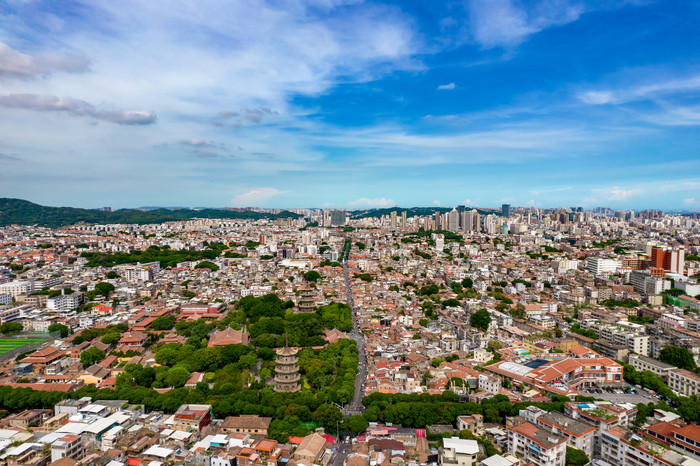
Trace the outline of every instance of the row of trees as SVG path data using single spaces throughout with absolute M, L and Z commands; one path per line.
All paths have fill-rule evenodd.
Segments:
M 519 403 L 511 403 L 506 395 L 497 395 L 478 404 L 473 402 L 462 403 L 457 395 L 447 390 L 441 395 L 419 394 L 391 394 L 373 393 L 362 400 L 366 408 L 363 417 L 369 422 L 389 422 L 407 427 L 421 428 L 433 424 L 452 424 L 458 415 L 483 414 L 485 422 L 503 422 L 506 416 L 516 416 L 521 409 L 534 405 L 548 411 L 554 410 L 563 412 L 565 402 L 570 401 L 568 398 L 555 396 L 552 402 L 542 403 L 525 402 Z
M 171 250 L 169 246 L 158 246 L 154 245 L 142 251 L 134 251 L 130 253 L 114 253 L 114 254 L 98 252 L 82 252 L 81 256 L 88 259 L 87 267 L 112 267 L 116 265 L 155 262 L 160 262 L 161 267 L 174 267 L 178 263 L 189 261 L 212 260 L 217 258 L 229 246 L 219 243 L 208 244 L 205 250 L 197 251 L 192 251 L 187 249 L 179 250 Z

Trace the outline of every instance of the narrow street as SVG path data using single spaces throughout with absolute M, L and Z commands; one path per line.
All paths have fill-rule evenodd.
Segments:
M 346 301 L 352 312 L 353 329 L 347 336 L 356 341 L 358 349 L 358 372 L 355 383 L 355 391 L 352 401 L 343 410 L 343 416 L 348 417 L 356 414 L 360 414 L 364 411 L 364 407 L 361 402 L 364 392 L 367 370 L 367 363 L 366 352 L 363 335 L 360 330 L 355 310 L 349 274 L 348 257 L 349 253 L 343 256 L 343 266 L 344 280 L 346 291 Z

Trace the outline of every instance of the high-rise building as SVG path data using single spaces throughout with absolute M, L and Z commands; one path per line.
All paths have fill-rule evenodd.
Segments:
M 501 225 L 500 218 L 493 214 L 489 214 L 491 215 L 486 216 L 484 223 L 484 228 L 485 232 L 491 235 L 496 234 L 500 232 L 500 227 Z
M 346 212 L 342 210 L 332 210 L 330 216 L 330 222 L 331 226 L 338 226 L 345 225 L 346 223 Z
M 482 220 L 481 216 L 476 209 L 472 209 L 472 230 L 476 232 L 481 232 L 482 230 Z
M 401 215 L 401 229 L 406 229 L 407 227 L 407 215 L 406 211 L 403 211 Z
M 461 230 L 465 232 L 469 232 L 472 231 L 472 215 L 470 211 L 463 211 L 460 215 L 460 226 Z
M 455 208 L 447 214 L 447 230 L 452 231 L 450 232 L 455 232 L 459 231 L 459 213 Z
M 391 211 L 390 216 L 390 224 L 391 228 L 396 228 L 397 226 L 397 212 L 395 211 Z
M 682 246 L 677 248 L 659 247 L 652 247 L 650 263 L 649 264 L 650 268 L 661 268 L 665 271 L 678 274 L 684 274 L 684 266 L 685 250 Z
M 511 211 L 510 213 L 511 208 L 510 204 L 503 204 L 502 207 L 502 216 L 509 219 Z

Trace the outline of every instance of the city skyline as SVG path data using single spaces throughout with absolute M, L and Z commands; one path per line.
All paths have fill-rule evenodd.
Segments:
M 700 37 L 696 29 L 700 5 L 683 2 L 625 1 L 553 1 L 533 6 L 526 2 L 473 0 L 424 7 L 387 2 L 301 2 L 277 6 L 263 1 L 169 6 L 147 2 L 5 2 L 0 10 L 0 195 L 53 206 L 130 208 L 143 205 L 296 208 L 379 208 L 401 206 L 539 207 L 572 206 L 699 211 L 700 207 Z

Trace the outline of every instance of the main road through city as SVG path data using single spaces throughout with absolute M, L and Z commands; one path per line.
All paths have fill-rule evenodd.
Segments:
M 364 411 L 364 407 L 361 402 L 363 396 L 367 372 L 367 363 L 366 350 L 363 336 L 360 330 L 354 306 L 351 283 L 350 283 L 348 259 L 349 251 L 347 251 L 343 259 L 343 265 L 344 281 L 346 292 L 346 301 L 351 310 L 353 329 L 347 336 L 356 341 L 358 349 L 358 356 L 359 360 L 358 367 L 358 373 L 355 382 L 355 391 L 352 401 L 343 408 L 343 415 L 346 417 L 356 414 L 360 414 Z
M 349 275 L 348 259 L 349 251 L 344 249 L 343 265 L 344 281 L 346 292 L 346 301 L 351 310 L 351 314 L 353 323 L 353 329 L 347 336 L 356 341 L 358 349 L 358 372 L 355 382 L 355 391 L 352 401 L 343 408 L 343 416 L 348 417 L 356 414 L 360 414 L 364 411 L 364 407 L 361 402 L 364 392 L 367 370 L 367 361 L 366 352 L 363 335 L 360 330 L 359 325 L 355 311 Z M 335 450 L 331 466 L 342 466 L 351 451 L 352 446 L 350 438 L 348 436 L 343 440 L 339 440 Z

